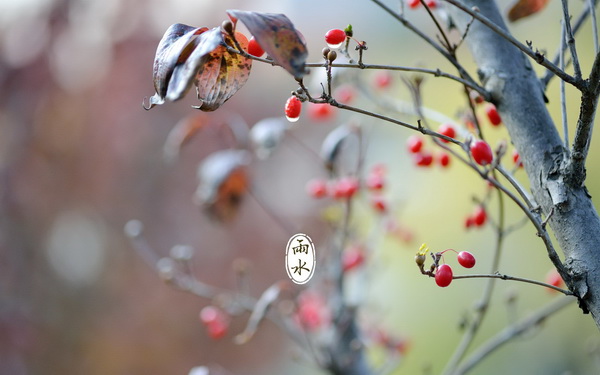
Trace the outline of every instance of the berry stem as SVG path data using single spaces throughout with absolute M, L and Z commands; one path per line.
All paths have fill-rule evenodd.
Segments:
M 454 276 L 453 279 L 460 279 L 483 278 L 489 278 L 505 280 L 515 281 L 533 284 L 549 288 L 569 296 L 574 294 L 569 290 L 563 289 L 547 283 L 531 279 L 524 278 L 498 273 L 493 274 L 480 274 L 460 275 Z

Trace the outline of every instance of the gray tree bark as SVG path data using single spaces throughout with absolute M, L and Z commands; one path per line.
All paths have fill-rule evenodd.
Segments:
M 555 125 L 546 108 L 541 84 L 532 68 L 530 59 L 515 46 L 478 20 L 471 25 L 466 41 L 477 65 L 481 82 L 490 93 L 507 128 L 513 143 L 520 155 L 531 184 L 532 194 L 544 215 L 552 215 L 548 223 L 564 256 L 565 282 L 578 298 L 584 313 L 589 311 L 600 328 L 600 218 L 584 185 L 585 170 L 580 170 L 579 176 L 573 176 L 570 155 L 559 135 Z M 461 0 L 468 8 L 477 7 L 482 14 L 505 30 L 506 26 L 494 0 Z M 472 17 L 450 5 L 452 17 L 460 29 L 464 30 Z M 523 249 L 525 259 L 527 249 Z

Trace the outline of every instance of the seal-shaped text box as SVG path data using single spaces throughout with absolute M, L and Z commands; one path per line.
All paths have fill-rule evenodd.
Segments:
M 311 279 L 315 271 L 316 263 L 315 247 L 310 237 L 305 234 L 299 233 L 292 236 L 289 240 L 286 247 L 285 265 L 288 276 L 295 284 L 305 284 Z

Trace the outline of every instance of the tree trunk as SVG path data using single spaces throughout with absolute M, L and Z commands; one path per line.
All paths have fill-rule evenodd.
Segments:
M 545 106 L 542 87 L 531 66 L 531 61 L 515 46 L 480 22 L 476 21 L 471 26 L 466 41 L 477 65 L 480 81 L 490 93 L 521 157 L 530 182 L 533 196 L 545 216 L 552 214 L 549 224 L 564 255 L 564 263 L 567 272 L 566 283 L 579 299 L 583 311 L 591 313 L 598 327 L 600 327 L 600 220 L 585 186 L 568 183 L 566 163 L 569 155 Z M 482 14 L 506 30 L 502 17 L 494 1 L 490 0 L 462 0 L 467 7 L 477 7 Z M 450 6 L 452 17 L 463 31 L 472 18 L 457 8 Z

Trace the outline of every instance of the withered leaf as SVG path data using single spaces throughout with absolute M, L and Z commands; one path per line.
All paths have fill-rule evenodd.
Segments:
M 247 192 L 249 187 L 249 178 L 247 172 L 247 166 L 251 159 L 249 152 L 242 150 L 225 150 L 215 152 L 202 161 L 198 169 L 198 187 L 195 193 L 195 202 L 201 206 L 213 218 L 222 222 L 230 221 L 236 214 L 243 198 Z
M 306 73 L 305 64 L 308 54 L 306 46 L 301 35 L 295 28 L 291 21 L 283 14 L 266 13 L 234 10 L 228 10 L 227 13 L 234 22 L 238 19 L 244 24 L 260 45 L 264 50 L 273 60 L 296 78 L 302 78 Z
M 147 109 L 164 103 L 165 99 L 172 101 L 180 100 L 189 90 L 192 84 L 196 85 L 198 97 L 202 102 L 200 106 L 196 107 L 204 111 L 212 111 L 218 108 L 241 88 L 248 79 L 251 67 L 251 59 L 247 59 L 237 54 L 229 53 L 225 47 L 226 44 L 233 45 L 231 38 L 218 27 L 208 30 L 208 28 L 195 28 L 180 24 L 174 24 L 168 29 L 158 46 L 154 64 L 154 82 L 156 94 L 151 97 Z M 246 38 L 238 32 L 236 36 L 242 45 L 248 44 Z
M 207 116 L 206 114 L 200 112 L 182 119 L 175 126 L 169 133 L 163 148 L 164 155 L 166 162 L 172 162 L 178 158 L 181 148 L 208 123 Z
M 509 21 L 513 22 L 522 18 L 524 18 L 536 13 L 543 9 L 547 4 L 549 0 L 519 0 L 509 9 L 508 17 Z

